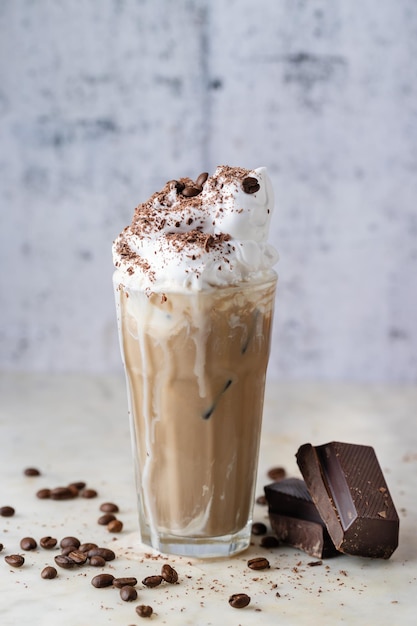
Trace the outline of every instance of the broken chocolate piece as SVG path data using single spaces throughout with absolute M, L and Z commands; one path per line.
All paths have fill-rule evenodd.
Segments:
M 296 478 L 287 478 L 266 486 L 264 490 L 269 507 L 269 516 L 272 529 L 280 542 L 302 550 L 316 558 L 328 558 L 339 554 L 335 547 L 319 514 L 311 498 L 304 480 Z
M 307 444 L 300 447 L 296 455 L 297 461 L 313 501 L 317 508 L 337 549 L 347 554 L 388 559 L 398 546 L 399 519 L 373 448 L 369 446 L 332 442 L 317 447 Z

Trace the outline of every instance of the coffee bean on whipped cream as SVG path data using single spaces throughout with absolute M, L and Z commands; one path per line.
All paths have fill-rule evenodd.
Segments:
M 13 507 L 9 506 L 4 506 L 0 507 L 0 516 L 5 517 L 10 517 L 14 515 L 15 514 L 15 510 Z
M 239 608 L 237 609 L 243 608 L 249 605 L 250 601 L 250 597 L 247 594 L 243 593 L 238 593 L 231 595 L 229 598 L 229 604 L 234 608 Z
M 202 190 L 202 188 L 201 187 L 193 186 L 186 186 L 181 192 L 182 195 L 186 197 L 194 197 L 200 194 Z
M 242 181 L 242 188 L 245 193 L 250 194 L 256 193 L 261 188 L 257 179 L 249 176 L 249 177 L 244 178 Z
M 207 180 L 209 175 L 208 172 L 203 172 L 197 177 L 196 182 L 196 187 L 202 187 Z

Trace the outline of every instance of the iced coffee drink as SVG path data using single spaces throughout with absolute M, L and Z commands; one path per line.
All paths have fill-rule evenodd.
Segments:
M 113 250 L 116 269 L 114 280 L 122 356 L 126 374 L 138 494 L 141 538 L 143 542 L 161 551 L 200 557 L 233 554 L 246 548 L 249 543 L 261 424 L 265 377 L 268 360 L 276 278 L 272 268 L 277 256 L 266 241 L 273 202 L 272 189 L 265 169 L 247 170 L 222 166 L 210 177 L 202 174 L 195 182 L 189 179 L 169 182 L 162 191 L 137 208 L 131 225 L 116 239 Z

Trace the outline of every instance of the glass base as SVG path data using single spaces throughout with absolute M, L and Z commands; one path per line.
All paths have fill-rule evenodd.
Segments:
M 239 553 L 247 549 L 250 543 L 252 522 L 250 521 L 244 528 L 236 533 L 213 537 L 183 537 L 162 533 L 151 534 L 148 529 L 141 532 L 141 541 L 146 545 L 162 553 L 198 558 L 203 559 L 209 558 L 228 557 Z

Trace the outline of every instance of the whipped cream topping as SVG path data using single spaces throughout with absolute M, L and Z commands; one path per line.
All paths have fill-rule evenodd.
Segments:
M 113 258 L 117 271 L 117 280 L 128 289 L 140 289 L 150 293 L 198 291 L 218 287 L 236 285 L 243 281 L 261 280 L 277 261 L 278 254 L 267 242 L 274 201 L 272 186 L 265 167 L 250 170 L 220 165 L 212 176 L 201 174 L 195 182 L 188 178 L 168 182 L 162 190 L 156 193 L 146 202 L 136 208 L 132 222 L 113 242 Z

